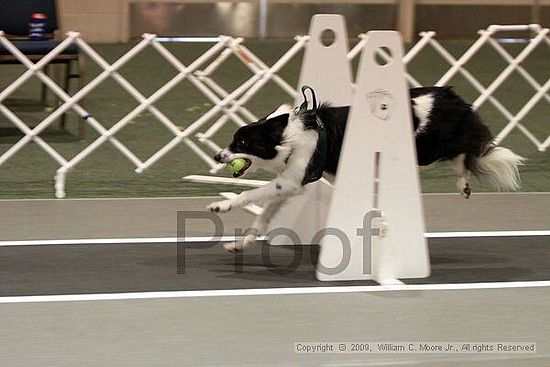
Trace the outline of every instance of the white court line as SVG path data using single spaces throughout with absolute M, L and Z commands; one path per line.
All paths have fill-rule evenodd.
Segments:
M 48 198 L 26 199 L 0 199 L 0 203 L 5 202 L 12 202 L 16 203 L 21 202 L 57 202 L 61 203 L 66 202 L 77 201 L 92 202 L 97 201 L 101 202 L 108 201 L 136 201 L 169 200 L 180 200 L 193 199 L 191 200 L 200 199 L 215 199 L 220 197 L 217 195 L 213 195 L 211 196 L 188 196 L 176 197 L 170 196 L 162 197 L 164 196 L 150 197 L 110 197 L 88 198 L 65 198 L 61 200 L 57 198 Z
M 0 297 L 0 304 L 20 303 L 55 302 L 90 301 L 127 300 L 175 298 L 194 298 L 209 297 L 286 295 L 323 294 L 354 293 L 408 291 L 441 291 L 464 290 L 499 289 L 545 287 L 550 287 L 550 281 L 527 281 L 525 282 L 506 282 L 472 283 L 443 284 L 395 285 L 353 286 L 313 287 L 279 288 L 251 289 L 214 290 L 182 291 L 146 292 L 90 294 L 49 295 L 33 296 L 12 296 Z
M 5 202 L 55 202 L 86 201 L 113 201 L 134 200 L 138 201 L 145 200 L 164 200 L 168 199 L 173 200 L 198 199 L 214 199 L 220 197 L 217 195 L 210 195 L 206 196 L 183 196 L 179 197 L 169 196 L 135 197 L 110 197 L 88 198 L 85 197 L 81 198 L 65 198 L 61 200 L 57 198 L 46 198 L 24 199 L 18 198 L 8 199 L 0 199 L 0 203 Z M 533 195 L 550 196 L 550 192 L 478 192 L 475 196 L 503 196 L 507 195 L 512 196 L 528 196 Z M 454 192 L 448 193 L 422 193 L 422 196 L 443 196 L 456 197 L 458 194 Z
M 138 244 L 159 243 L 163 244 L 168 243 L 200 243 L 223 242 L 230 242 L 235 241 L 236 237 L 234 236 L 228 236 L 214 237 L 203 236 L 199 237 L 187 237 L 183 238 L 171 237 L 164 237 L 150 238 L 146 237 L 142 238 L 126 238 L 74 239 L 33 240 L 0 241 L 0 247 L 17 246 L 36 246 L 59 245 L 83 245 L 106 244 Z M 265 237 L 259 237 L 258 240 L 262 241 Z
M 463 238 L 486 237 L 513 237 L 546 236 L 550 236 L 550 230 L 527 230 L 523 231 L 465 231 L 459 232 L 431 232 L 425 233 L 426 238 Z
M 231 242 L 236 240 L 235 236 L 207 237 L 209 236 L 193 236 L 182 238 L 173 237 L 139 238 L 121 238 L 63 239 L 41 240 L 28 240 L 0 241 L 0 247 L 17 246 L 36 246 L 59 245 L 82 245 L 105 244 L 136 244 L 159 243 L 163 244 L 168 243 L 201 243 L 224 242 Z M 550 236 L 550 230 L 531 230 L 527 231 L 482 231 L 460 232 L 429 232 L 425 233 L 426 238 L 467 238 L 490 237 L 521 237 L 544 236 Z M 258 241 L 265 241 L 267 237 L 258 237 Z

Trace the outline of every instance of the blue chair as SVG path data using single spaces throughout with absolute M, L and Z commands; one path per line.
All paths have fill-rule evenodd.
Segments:
M 33 62 L 37 62 L 61 42 L 58 36 L 59 27 L 56 0 L 0 0 L 0 28 L 14 45 Z M 60 68 L 64 68 L 62 88 L 68 93 L 70 80 L 74 78 L 78 79 L 78 87 L 82 88 L 84 77 L 84 59 L 80 54 L 77 46 L 72 44 L 48 64 L 44 69 L 45 74 L 49 74 L 49 64 L 55 64 L 60 65 L 55 69 L 58 73 Z M 28 39 L 28 26 L 33 13 L 42 13 L 47 16 L 46 35 L 46 40 L 38 41 Z M 0 64 L 17 64 L 21 62 L 0 44 Z M 85 123 L 79 119 L 79 138 L 85 138 Z M 48 88 L 42 85 L 41 100 L 46 106 Z M 65 113 L 61 118 L 60 125 L 65 128 L 66 117 Z

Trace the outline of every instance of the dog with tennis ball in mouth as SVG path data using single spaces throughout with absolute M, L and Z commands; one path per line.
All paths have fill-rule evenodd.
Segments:
M 254 203 L 264 203 L 263 212 L 257 216 L 242 243 L 227 244 L 225 248 L 230 251 L 240 251 L 254 244 L 256 237 L 265 230 L 269 221 L 286 200 L 300 192 L 304 186 L 325 176 L 331 182 L 336 174 L 349 110 L 349 106 L 333 107 L 325 104 L 317 107 L 314 99 L 313 109 L 301 108 L 297 110 L 287 105 L 282 106 L 268 116 L 237 130 L 230 145 L 215 155 L 214 159 L 221 163 L 227 163 L 234 177 L 240 177 L 247 173 L 260 169 L 276 174 L 275 178 L 262 187 L 243 192 L 234 198 L 212 203 L 207 208 L 214 212 L 225 212 Z M 427 166 L 435 162 L 446 161 L 452 163 L 457 177 L 457 187 L 463 198 L 469 198 L 471 194 L 469 179 L 471 174 L 489 182 L 498 190 L 518 190 L 520 181 L 519 170 L 525 159 L 506 148 L 495 145 L 489 129 L 472 108 L 449 87 L 425 87 L 410 89 L 412 123 L 419 166 Z

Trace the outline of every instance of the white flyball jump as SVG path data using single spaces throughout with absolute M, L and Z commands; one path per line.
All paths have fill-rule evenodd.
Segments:
M 362 53 L 357 79 L 330 207 L 325 227 L 339 229 L 350 242 L 345 244 L 333 236 L 322 238 L 317 276 L 318 280 L 344 280 L 373 279 L 383 284 L 392 283 L 399 278 L 417 278 L 429 276 L 430 270 L 419 179 L 410 109 L 410 99 L 405 77 L 402 42 L 399 33 L 388 31 L 368 32 L 367 44 Z M 392 59 L 383 66 L 376 59 L 377 49 L 383 47 L 392 55 Z M 341 267 L 338 271 L 325 271 Z
M 299 81 L 299 86 L 308 85 L 312 87 L 320 101 L 330 102 L 334 106 L 350 106 L 352 99 L 352 75 L 350 63 L 347 58 L 348 48 L 348 40 L 345 19 L 342 15 L 320 14 L 312 17 L 309 32 L 309 41 L 306 46 Z M 325 179 L 306 185 L 303 192 L 289 200 L 279 211 L 270 222 L 268 231 L 277 228 L 288 228 L 294 231 L 302 243 L 311 243 L 315 234 L 324 227 L 330 202 L 331 186 Z M 273 245 L 293 245 L 292 239 L 286 236 L 280 235 L 269 239 L 269 243 Z M 323 36 L 329 36 L 331 31 L 333 35 L 333 43 L 327 46 L 323 42 Z M 303 101 L 300 94 L 295 101 L 295 105 L 299 105 Z
M 307 185 L 302 193 L 288 200 L 270 222 L 266 239 L 272 245 L 290 245 L 319 244 L 321 249 L 317 266 L 317 278 L 322 281 L 359 280 L 374 280 L 382 284 L 396 284 L 400 278 L 418 278 L 430 276 L 430 269 L 418 172 L 410 109 L 410 99 L 405 76 L 402 41 L 399 34 L 393 31 L 374 31 L 367 34 L 363 47 L 356 80 L 354 85 L 348 54 L 348 41 L 344 16 L 337 15 L 316 15 L 312 19 L 300 77 L 300 87 L 307 84 L 314 89 L 318 100 L 330 102 L 334 106 L 351 106 L 334 186 L 324 179 Z M 234 179 L 212 178 L 188 175 L 187 179 L 197 182 L 224 183 L 239 183 L 260 187 L 263 183 Z M 334 35 L 334 41 L 328 45 L 323 42 L 329 29 Z M 268 232 L 281 227 L 294 233 L 291 238 L 280 231 Z M 382 50 L 388 56 L 380 61 L 375 56 Z M 250 208 L 250 212 L 259 212 L 259 208 Z
M 384 284 L 394 283 L 400 278 L 417 278 L 429 276 L 430 269 L 418 172 L 410 111 L 410 102 L 404 67 L 402 42 L 398 33 L 391 31 L 369 32 L 361 57 L 356 84 L 352 87 L 350 63 L 346 57 L 348 42 L 344 17 L 337 15 L 315 15 L 310 26 L 310 41 L 307 46 L 301 71 L 300 85 L 311 85 L 321 101 L 330 101 L 334 106 L 351 105 L 351 109 L 334 188 L 324 180 L 308 185 L 303 193 L 290 200 L 271 221 L 269 229 L 288 228 L 297 234 L 303 244 L 321 244 L 321 249 L 317 271 L 317 279 L 325 281 L 372 279 Z M 281 235 L 271 239 L 267 236 L 271 245 L 292 245 L 290 238 Z M 376 59 L 377 50 L 382 47 L 392 58 L 382 66 Z M 327 28 L 334 33 L 334 41 L 328 48 L 320 41 Z

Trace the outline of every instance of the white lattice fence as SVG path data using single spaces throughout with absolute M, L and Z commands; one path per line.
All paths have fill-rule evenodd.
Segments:
M 476 110 L 488 100 L 508 121 L 506 126 L 495 138 L 496 143 L 501 142 L 516 126 L 536 146 L 539 151 L 545 151 L 550 144 L 550 134 L 544 140 L 540 140 L 529 130 L 521 122 L 537 103 L 544 98 L 546 102 L 550 102 L 549 90 L 550 86 L 550 78 L 541 86 L 525 69 L 521 64 L 541 43 L 550 47 L 549 29 L 536 25 L 503 26 L 493 25 L 486 30 L 479 31 L 480 36 L 463 54 L 460 58 L 456 59 L 437 41 L 433 37 L 433 32 L 421 32 L 422 39 L 428 39 L 428 44 L 436 50 L 449 64 L 450 68 L 434 85 L 444 86 L 459 72 L 481 95 L 472 103 Z M 481 49 L 485 44 L 489 44 L 503 59 L 509 65 L 486 87 L 467 70 L 465 66 Z M 517 114 L 513 114 L 506 106 L 493 95 L 514 71 L 517 71 L 534 90 L 533 95 Z M 520 31 L 529 31 L 534 35 L 519 54 L 515 58 L 495 39 L 495 35 L 510 32 L 517 32 Z
M 245 106 L 259 90 L 271 81 L 289 95 L 289 100 L 295 100 L 297 86 L 292 86 L 277 74 L 298 54 L 308 42 L 308 36 L 296 36 L 294 45 L 270 67 L 244 45 L 242 39 L 220 36 L 214 44 L 190 64 L 185 65 L 151 34 L 143 34 L 142 40 L 111 65 L 80 37 L 79 33 L 69 32 L 66 39 L 40 61 L 33 63 L 24 55 L 0 32 L 0 43 L 28 69 L 5 89 L 0 92 L 0 112 L 19 129 L 23 132 L 24 136 L 0 156 L 0 166 L 17 153 L 32 140 L 59 164 L 56 176 L 55 193 L 57 197 L 65 197 L 65 182 L 67 173 L 98 148 L 108 141 L 135 166 L 136 172 L 141 173 L 181 143 L 186 145 L 215 172 L 222 167 L 211 158 L 211 153 L 220 149 L 213 139 L 223 126 L 230 121 L 240 127 L 258 118 Z M 473 105 L 478 108 L 488 101 L 508 120 L 507 126 L 497 135 L 496 141 L 500 142 L 516 127 L 542 152 L 550 146 L 550 136 L 540 140 L 521 123 L 538 102 L 549 103 L 550 78 L 541 84 L 522 66 L 522 62 L 540 45 L 550 46 L 549 30 L 538 25 L 490 26 L 487 30 L 479 31 L 479 38 L 457 59 L 435 39 L 435 32 L 421 32 L 420 39 L 404 57 L 404 63 L 408 64 L 426 48 L 431 47 L 450 65 L 435 85 L 445 85 L 459 73 L 480 93 Z M 71 97 L 44 73 L 44 67 L 73 42 L 101 68 L 102 72 Z M 38 77 L 63 103 L 54 111 L 32 129 L 2 102 L 32 76 Z M 39 136 L 44 130 L 69 109 L 73 110 L 100 135 L 73 158 L 66 159 Z M 137 106 L 108 129 L 78 103 L 107 78 L 112 78 L 138 102 Z M 120 68 L 147 47 L 151 47 L 177 71 L 176 75 L 147 98 L 119 73 Z M 182 131 L 162 112 L 153 104 L 185 79 L 212 103 L 213 107 Z M 173 135 L 172 139 L 143 162 L 117 138 L 116 134 L 146 109 Z M 467 70 L 466 65 L 486 45 L 490 45 L 508 65 L 489 85 L 485 86 Z M 493 95 L 513 72 L 518 72 L 534 90 L 530 100 L 515 114 Z M 212 75 L 232 54 L 250 70 L 251 75 L 234 91 L 227 91 L 216 82 Z M 532 36 L 518 55 L 514 57 L 495 39 L 496 33 L 527 30 Z M 365 35 L 360 35 L 360 42 L 347 54 L 350 61 L 357 57 L 365 43 Z M 406 77 L 411 86 L 422 85 L 410 72 Z M 194 142 L 193 137 L 197 137 L 203 148 Z M 381 53 L 382 58 L 390 58 L 387 54 Z

